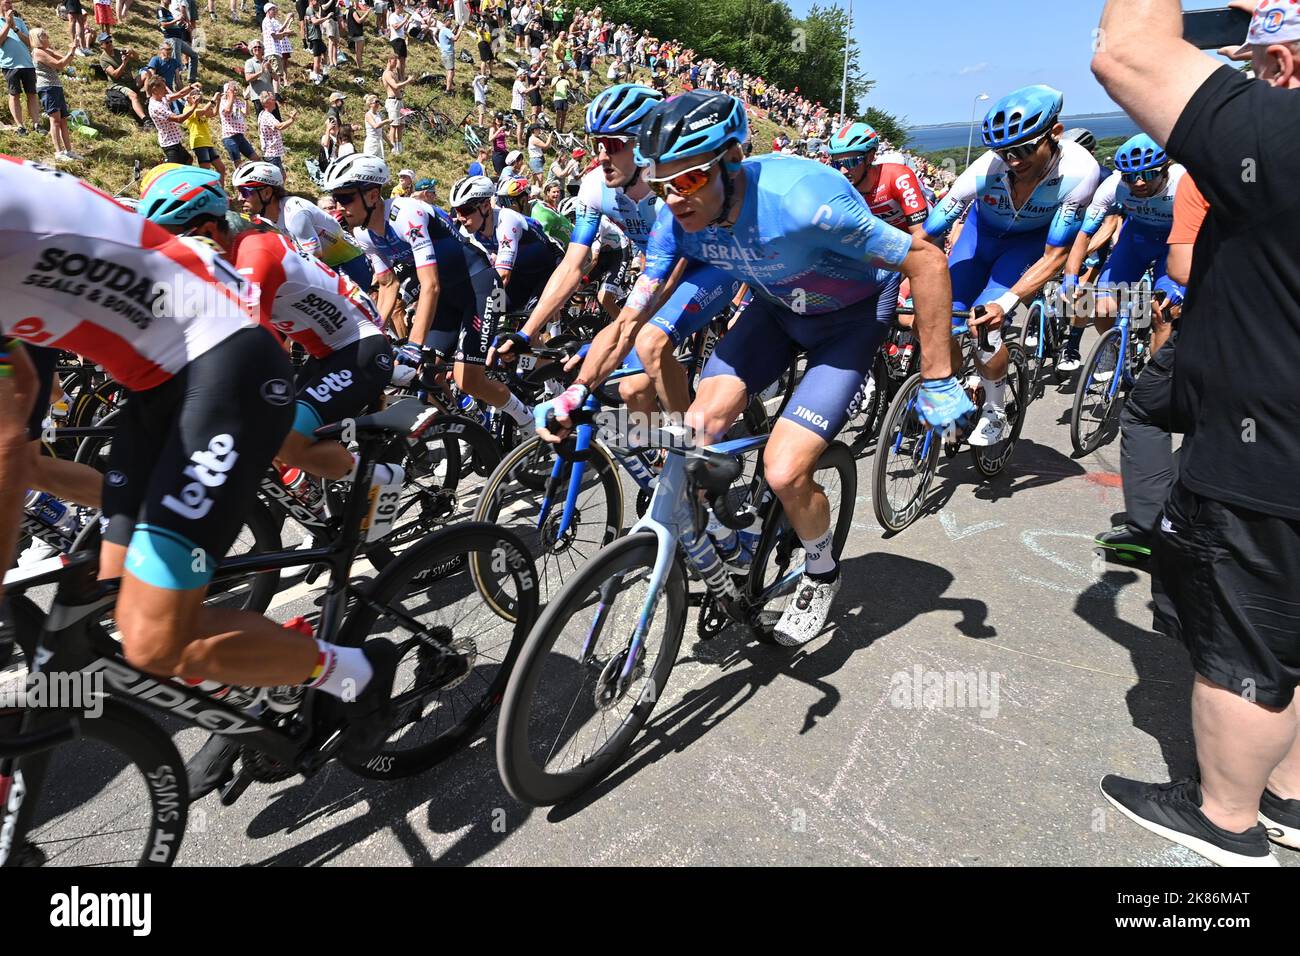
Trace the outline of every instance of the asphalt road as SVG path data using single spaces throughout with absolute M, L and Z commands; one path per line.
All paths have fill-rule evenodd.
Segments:
M 736 629 L 707 642 L 696 639 L 692 611 L 678 664 L 652 720 L 623 765 L 581 801 L 546 811 L 519 805 L 503 790 L 494 762 L 495 727 L 466 751 L 419 777 L 377 786 L 334 764 L 315 777 L 254 786 L 230 809 L 210 797 L 194 806 L 180 864 L 581 864 L 1201 865 L 1201 858 L 1144 832 L 1109 807 L 1096 786 L 1107 771 L 1154 781 L 1187 775 L 1193 763 L 1189 718 L 1190 667 L 1182 647 L 1152 631 L 1147 576 L 1095 561 L 1089 541 L 1122 510 L 1116 443 L 1080 461 L 1071 458 L 1067 426 L 1071 395 L 1050 392 L 1033 406 L 1008 474 L 981 486 L 966 453 L 943 464 L 933 492 L 943 509 L 887 540 L 871 516 L 869 454 L 859 460 L 859 498 L 832 630 L 796 652 L 746 642 Z M 101 784 L 82 774 L 77 781 L 83 816 L 110 822 L 123 797 L 115 781 Z M 300 585 L 283 594 L 272 614 L 279 619 L 313 610 L 313 593 Z M 201 734 L 187 729 L 175 737 L 184 755 L 200 746 Z M 1297 854 L 1274 848 L 1284 864 L 1296 865 Z

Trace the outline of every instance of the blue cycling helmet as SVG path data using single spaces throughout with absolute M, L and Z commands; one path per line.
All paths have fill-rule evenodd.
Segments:
M 748 140 L 749 130 L 745 109 L 741 101 L 727 94 L 711 91 L 694 90 L 674 96 L 655 106 L 640 124 L 635 150 L 637 164 L 666 163 L 681 159 L 719 153 L 732 144 L 743 144 Z
M 643 119 L 664 97 L 660 92 L 639 84 L 624 83 L 612 86 L 598 94 L 587 106 L 585 122 L 588 133 L 599 136 L 634 135 Z
M 829 145 L 829 152 L 832 157 L 855 152 L 869 152 L 876 149 L 878 145 L 878 134 L 869 124 L 862 122 L 855 122 L 843 126 L 832 135 Z
M 1144 132 L 1130 138 L 1115 152 L 1114 161 L 1116 168 L 1122 173 L 1138 173 L 1160 168 L 1168 162 L 1168 156 L 1163 148 Z
M 985 146 L 991 149 L 999 149 L 1017 145 L 1033 139 L 1053 128 L 1063 108 L 1063 93 L 1044 85 L 1032 85 L 1014 91 L 996 102 L 986 115 L 982 128 L 982 139 Z
M 222 176 L 217 172 L 194 166 L 182 166 L 163 173 L 153 181 L 140 201 L 138 213 L 158 225 L 182 227 L 204 214 L 224 218 L 229 208 L 229 200 L 222 187 Z

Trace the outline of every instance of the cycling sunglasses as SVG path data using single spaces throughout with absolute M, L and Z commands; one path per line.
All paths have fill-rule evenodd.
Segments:
M 712 169 L 722 160 L 722 153 L 704 164 L 684 170 L 670 177 L 660 178 L 646 178 L 646 183 L 657 196 L 666 199 L 671 193 L 685 198 L 694 195 L 706 186 L 712 177 Z
M 620 153 L 631 145 L 632 141 L 631 137 L 604 136 L 595 138 L 595 147 L 598 152 L 602 150 L 609 156 L 613 156 Z
M 481 204 L 486 200 L 476 200 L 476 201 L 452 208 L 453 214 L 461 218 L 466 218 L 472 214 L 480 211 Z
M 850 172 L 860 167 L 868 162 L 869 156 L 864 155 L 862 156 L 853 157 L 842 159 L 832 157 L 830 163 L 832 167 L 841 172 Z
M 1139 181 L 1150 183 L 1158 182 L 1164 177 L 1167 172 L 1167 167 L 1163 166 L 1139 172 L 1133 172 L 1121 173 L 1121 177 L 1123 182 L 1129 185 L 1133 185 Z
M 352 191 L 336 191 L 331 194 L 338 205 L 342 207 L 348 206 L 356 199 L 359 194 L 357 189 Z M 241 195 L 244 189 L 241 186 Z
M 265 184 L 256 184 L 254 185 L 241 185 L 237 187 L 240 196 L 246 199 L 254 195 L 260 190 L 269 187 Z M 337 196 L 334 197 L 339 201 Z
M 1029 142 L 1015 146 L 995 149 L 993 151 L 1002 161 L 1024 161 L 1034 154 L 1051 133 L 1046 133 L 1041 136 Z

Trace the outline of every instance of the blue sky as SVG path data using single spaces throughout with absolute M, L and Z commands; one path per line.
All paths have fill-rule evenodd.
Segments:
M 1028 83 L 1046 83 L 1065 92 L 1066 114 L 1106 112 L 1118 109 L 1096 82 L 1089 69 L 1092 34 L 1100 19 L 1103 0 L 929 0 L 920 4 L 903 0 L 853 0 L 854 36 L 860 47 L 861 67 L 877 84 L 865 103 L 905 117 L 913 124 L 968 122 L 975 97 L 983 91 L 995 97 Z M 1227 0 L 1184 0 L 1183 9 L 1221 7 Z M 811 7 L 811 0 L 786 0 L 800 17 Z M 847 6 L 848 0 L 822 0 L 823 5 Z

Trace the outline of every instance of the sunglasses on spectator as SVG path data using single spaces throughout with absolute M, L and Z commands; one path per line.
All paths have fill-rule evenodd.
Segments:
M 604 137 L 595 137 L 595 143 L 597 151 L 604 150 L 608 156 L 612 156 L 617 155 L 630 146 L 632 141 L 631 137 L 623 137 L 608 136 Z
M 646 182 L 654 193 L 663 199 L 672 194 L 687 198 L 697 193 L 707 185 L 711 178 L 711 170 L 723 159 L 720 153 L 705 164 L 687 169 L 668 177 L 658 178 L 647 178 Z
M 1164 176 L 1167 171 L 1166 167 L 1163 166 L 1138 172 L 1122 173 L 1121 176 L 1124 183 L 1131 185 L 1139 181 L 1150 183 L 1158 181 Z
M 1050 136 L 1050 131 L 1029 142 L 1015 146 L 992 150 L 1002 161 L 1022 161 L 1033 155 Z

